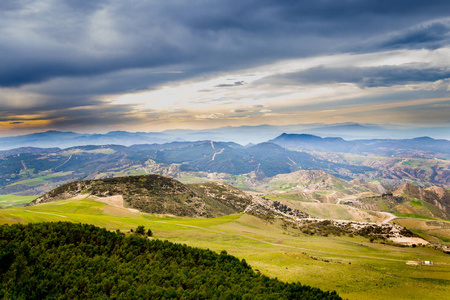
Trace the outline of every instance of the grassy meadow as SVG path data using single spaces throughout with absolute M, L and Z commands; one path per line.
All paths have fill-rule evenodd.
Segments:
M 5 207 L 29 203 L 38 197 L 39 196 L 20 196 L 9 194 L 7 195 L 0 195 L 0 207 Z
M 66 221 L 88 223 L 114 230 L 118 229 L 125 232 L 140 225 L 152 229 L 155 238 L 162 239 L 217 251 L 225 250 L 230 254 L 243 258 L 255 269 L 266 275 L 286 281 L 296 281 L 326 290 L 336 290 L 343 298 L 354 299 L 444 299 L 450 294 L 450 255 L 426 247 L 406 248 L 374 243 L 362 237 L 334 236 L 325 237 L 305 235 L 294 229 L 284 227 L 281 219 L 265 221 L 251 215 L 239 214 L 210 219 L 194 219 L 142 214 L 88 199 L 81 200 L 68 200 L 27 207 L 17 207 L 0 210 L 0 224 L 24 223 L 48 221 Z M 421 261 L 432 259 L 434 266 L 406 265 L 408 261 Z

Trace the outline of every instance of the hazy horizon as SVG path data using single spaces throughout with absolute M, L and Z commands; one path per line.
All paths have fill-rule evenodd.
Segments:
M 88 132 L 47 130 L 25 134 L 0 136 L 0 150 L 5 150 L 29 146 L 45 148 L 53 147 L 68 148 L 75 146 L 92 145 L 120 145 L 129 146 L 137 144 L 162 144 L 174 142 L 192 142 L 199 141 L 232 142 L 237 143 L 243 146 L 268 142 L 284 134 L 310 135 L 325 138 L 341 138 L 346 141 L 363 140 L 406 140 L 425 137 L 429 137 L 438 140 L 450 140 L 450 127 L 430 128 L 384 127 L 371 124 L 345 123 L 331 124 L 316 124 L 294 124 L 283 126 L 262 125 L 256 126 L 242 126 L 234 127 L 230 126 L 200 130 L 182 129 L 175 129 L 156 132 L 132 131 L 126 131 L 122 130 L 102 132 Z

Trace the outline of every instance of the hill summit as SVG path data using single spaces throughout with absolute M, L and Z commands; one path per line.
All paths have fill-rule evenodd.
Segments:
M 94 196 L 100 199 L 115 196 L 122 197 L 124 207 L 136 209 L 142 212 L 194 217 L 216 217 L 234 213 L 243 212 L 252 200 L 251 196 L 229 185 L 222 183 L 216 183 L 184 184 L 174 179 L 160 175 L 153 174 L 149 175 L 121 177 L 93 180 L 77 181 L 65 184 L 45 194 L 33 201 L 30 205 L 68 199 L 80 196 Z

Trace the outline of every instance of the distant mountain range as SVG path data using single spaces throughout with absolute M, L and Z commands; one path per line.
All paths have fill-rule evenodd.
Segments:
M 429 136 L 433 138 L 439 138 L 450 139 L 450 127 L 405 129 L 401 128 L 386 128 L 370 124 L 344 123 L 331 125 L 323 124 L 307 124 L 276 126 L 270 125 L 227 127 L 203 130 L 169 130 L 161 132 L 137 132 L 115 131 L 104 134 L 83 134 L 72 132 L 50 131 L 17 136 L 0 138 L 0 150 L 6 150 L 23 147 L 34 147 L 49 148 L 54 147 L 65 148 L 84 145 L 99 145 L 114 144 L 128 146 L 136 144 L 151 144 L 156 143 L 161 144 L 176 141 L 193 141 L 208 140 L 234 142 L 243 145 L 261 143 L 269 140 L 284 133 L 301 134 L 310 134 L 325 137 L 341 137 L 347 140 L 362 139 L 397 139 L 414 138 L 420 136 Z
M 232 141 L 244 145 L 250 143 L 261 143 L 280 135 L 283 133 L 293 133 L 298 134 L 302 133 L 315 135 L 323 137 L 340 137 L 348 140 L 361 139 L 399 139 L 414 138 L 420 136 L 428 136 L 438 139 L 450 139 L 450 127 L 416 128 L 401 128 L 391 126 L 388 128 L 372 124 L 344 123 L 334 124 L 328 124 L 316 123 L 314 124 L 302 124 L 278 126 L 270 125 L 226 127 L 204 130 L 170 130 L 162 132 L 168 139 L 181 138 L 184 140 L 201 140 Z
M 429 137 L 421 137 L 410 139 L 369 139 L 347 141 L 341 138 L 322 138 L 317 136 L 306 134 L 288 134 L 284 133 L 273 140 L 268 141 L 286 148 L 293 149 L 327 152 L 335 152 L 359 154 L 364 155 L 371 154 L 385 156 L 421 157 L 450 159 L 450 141 L 442 139 L 436 140 Z
M 288 173 L 302 169 L 307 170 L 321 169 L 345 178 L 351 178 L 350 174 L 361 174 L 375 172 L 372 167 L 338 163 L 315 157 L 307 153 L 298 151 L 291 151 L 272 143 L 263 143 L 249 147 L 245 147 L 235 143 L 230 143 L 207 141 L 197 142 L 175 142 L 163 144 L 146 144 L 127 147 L 118 145 L 97 146 L 93 145 L 51 150 L 44 149 L 40 152 L 33 148 L 22 148 L 20 153 L 2 157 L 0 152 L 0 194 L 20 192 L 31 188 L 35 185 L 42 187 L 43 182 L 49 183 L 44 190 L 55 185 L 74 180 L 116 176 L 122 172 L 130 171 L 174 175 L 180 172 L 194 172 L 223 173 L 235 175 L 253 173 L 258 177 L 268 177 L 283 173 Z M 36 190 L 30 193 L 40 194 L 43 190 Z
M 6 150 L 23 147 L 31 147 L 50 148 L 54 147 L 63 148 L 86 145 L 100 145 L 113 144 L 129 146 L 129 145 L 147 143 L 165 143 L 171 141 L 170 139 L 163 139 L 164 134 L 158 133 L 133 133 L 122 131 L 116 131 L 103 134 L 81 134 L 72 132 L 50 131 L 18 136 L 0 138 L 0 150 Z
M 162 144 L 142 144 L 129 146 L 115 145 L 95 145 L 71 147 L 66 149 L 25 147 L 9 150 L 0 151 L 0 194 L 20 193 L 27 195 L 41 194 L 57 186 L 74 180 L 95 179 L 129 175 L 139 175 L 155 173 L 178 178 L 185 176 L 196 178 L 212 176 L 216 179 L 233 176 L 228 182 L 236 182 L 238 186 L 249 187 L 254 186 L 253 181 L 257 181 L 280 174 L 286 174 L 301 170 L 322 170 L 343 179 L 382 180 L 388 184 L 396 185 L 407 182 L 417 182 L 422 186 L 433 185 L 450 186 L 450 162 L 435 157 L 449 157 L 449 141 L 424 138 L 405 140 L 368 140 L 346 141 L 340 138 L 322 138 L 310 135 L 283 134 L 271 141 L 255 145 L 245 146 L 230 142 L 199 141 L 193 142 L 174 142 Z

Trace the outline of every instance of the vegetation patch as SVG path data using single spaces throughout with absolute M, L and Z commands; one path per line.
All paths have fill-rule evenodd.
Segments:
M 411 200 L 410 203 L 410 205 L 418 207 L 422 207 L 423 206 L 421 202 L 418 200 Z
M 300 193 L 284 193 L 282 194 L 271 194 L 265 195 L 262 197 L 272 200 L 279 200 L 283 201 L 284 200 L 296 201 L 311 202 L 315 202 L 313 201 L 315 200 L 306 198 Z
M 380 182 L 384 179 L 381 178 L 374 178 L 369 181 L 371 182 L 378 182 L 376 181 Z
M 421 219 L 436 220 L 436 218 L 434 218 L 426 216 L 415 214 L 400 213 L 396 213 L 396 216 L 400 217 L 409 218 L 417 218 Z
M 24 225 L 0 226 L 0 297 L 10 299 L 77 298 L 85 299 L 90 298 L 167 299 L 328 299 L 342 299 L 334 292 L 326 292 L 296 283 L 284 283 L 276 279 L 271 279 L 252 270 L 245 260 L 239 260 L 223 251 L 219 254 L 214 252 L 158 240 L 151 240 L 133 235 L 127 236 L 90 225 L 65 222 L 43 223 Z M 140 236 L 145 233 L 143 226 L 138 228 Z
M 418 237 L 418 236 L 404 227 L 388 224 L 368 224 L 353 222 L 341 222 L 330 220 L 317 221 L 315 220 L 304 220 L 300 222 L 293 222 L 288 220 L 284 220 L 284 227 L 290 226 L 304 234 L 311 235 L 318 235 L 326 237 L 330 235 L 338 236 L 345 235 L 352 237 L 356 235 L 364 237 L 368 239 L 372 242 L 378 239 L 382 240 L 383 243 L 387 242 L 387 238 L 398 236 L 409 237 Z

